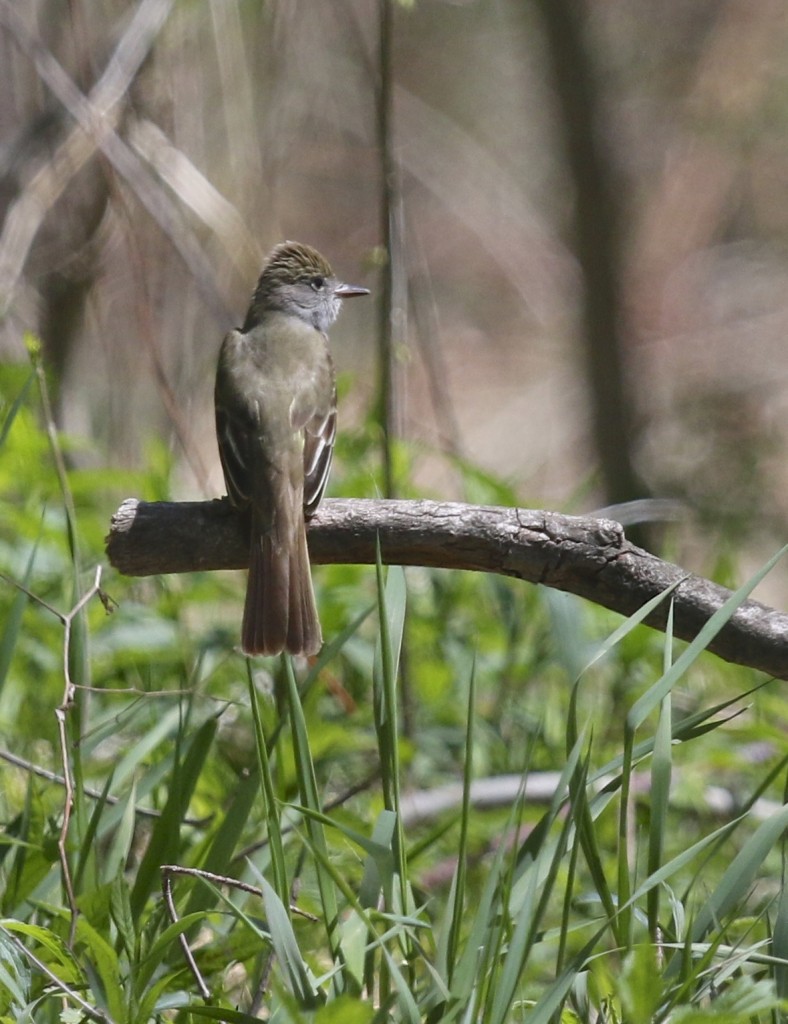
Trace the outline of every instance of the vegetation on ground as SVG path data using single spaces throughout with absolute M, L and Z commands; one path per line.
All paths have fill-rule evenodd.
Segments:
M 126 581 L 102 567 L 107 518 L 122 497 L 169 498 L 171 465 L 164 445 L 152 442 L 144 473 L 87 468 L 93 453 L 51 429 L 40 371 L 3 366 L 0 381 L 0 772 L 0 1021 L 145 1023 L 153 1021 L 480 1022 L 510 1021 L 763 1022 L 785 1019 L 788 994 L 788 899 L 785 888 L 787 714 L 782 684 L 703 654 L 704 637 L 690 647 L 566 595 L 477 574 L 348 566 L 319 567 L 315 577 L 327 646 L 316 664 L 244 659 L 236 649 L 243 589 L 238 573 Z M 377 473 L 374 430 L 340 438 L 334 493 L 369 494 Z M 518 498 L 505 483 L 460 466 L 469 500 L 515 504 Z M 417 455 L 401 448 L 403 467 Z

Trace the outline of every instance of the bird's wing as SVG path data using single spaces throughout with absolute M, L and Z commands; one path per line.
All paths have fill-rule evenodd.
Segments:
M 251 499 L 250 474 L 251 454 L 249 450 L 249 442 L 254 436 L 253 425 L 245 426 L 224 408 L 216 405 L 216 429 L 220 458 L 229 497 L 235 507 L 241 507 L 247 504 Z
M 252 468 L 255 462 L 253 449 L 258 431 L 254 416 L 254 410 L 241 402 L 229 379 L 228 361 L 220 359 L 215 386 L 215 407 L 216 429 L 220 457 L 229 498 L 235 506 L 242 507 L 250 502 L 252 487 Z M 230 331 L 223 341 L 223 349 L 229 349 L 238 344 L 242 337 L 239 331 Z
M 308 386 L 304 388 L 291 405 L 290 416 L 291 427 L 303 433 L 304 513 L 307 518 L 315 513 L 325 489 L 332 460 L 334 443 L 336 438 L 337 400 L 334 369 L 327 347 L 323 350 L 323 356 L 313 368 L 313 375 Z
M 332 385 L 331 400 L 329 409 L 313 417 L 305 427 L 304 442 L 304 495 L 303 500 L 305 516 L 308 518 L 314 514 L 323 496 L 330 470 L 336 433 L 337 414 L 336 403 L 336 388 Z

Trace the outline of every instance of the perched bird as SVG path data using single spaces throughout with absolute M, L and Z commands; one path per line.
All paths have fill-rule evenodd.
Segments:
M 289 241 L 275 247 L 265 263 L 242 328 L 228 333 L 221 346 L 214 389 L 217 439 L 229 499 L 235 508 L 249 512 L 250 564 L 242 627 L 242 647 L 247 654 L 317 654 L 323 642 L 315 603 L 304 523 L 315 511 L 323 494 L 331 463 L 336 430 L 336 387 L 326 331 L 339 314 L 342 298 L 368 294 L 368 289 L 340 283 L 326 260 L 312 247 Z

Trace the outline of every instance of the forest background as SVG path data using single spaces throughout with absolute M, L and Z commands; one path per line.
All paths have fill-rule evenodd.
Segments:
M 277 937 L 271 902 L 255 944 L 239 911 L 184 885 L 182 912 L 212 916 L 205 932 L 225 952 L 200 966 L 217 1006 L 327 1014 L 336 1000 L 401 1016 L 542 1014 L 616 1012 L 634 1020 L 707 1010 L 714 997 L 746 994 L 744 1016 L 776 1017 L 785 986 L 786 909 L 780 848 L 787 722 L 777 683 L 705 657 L 671 676 L 671 640 L 570 598 L 501 579 L 417 570 L 379 580 L 374 569 L 333 566 L 315 572 L 330 657 L 300 674 L 302 707 L 284 665 L 250 669 L 236 651 L 242 580 L 229 572 L 131 582 L 106 569 L 100 583 L 119 608 L 108 618 L 92 587 L 111 513 L 121 498 L 204 499 L 224 493 L 213 430 L 212 381 L 221 335 L 240 321 L 266 250 L 286 237 L 316 245 L 343 279 L 371 288 L 373 300 L 346 305 L 331 337 L 340 383 L 340 436 L 330 495 L 426 497 L 581 512 L 642 498 L 668 499 L 640 539 L 665 557 L 735 589 L 784 544 L 788 514 L 788 10 L 780 0 L 531 0 L 333 2 L 0 0 L 0 309 L 0 466 L 4 634 L 0 657 L 0 726 L 6 751 L 4 893 L 5 1014 L 56 1012 L 54 993 L 73 992 L 111 1020 L 163 1019 L 197 994 L 160 912 L 158 867 L 169 861 L 273 881 L 283 918 Z M 476 811 L 469 782 L 561 771 L 546 805 L 521 805 L 507 790 L 491 812 Z M 466 801 L 407 826 L 399 788 L 426 794 L 465 779 Z M 365 916 L 366 870 L 385 847 L 398 891 L 383 886 L 381 918 Z M 291 923 L 285 909 L 296 876 L 324 928 Z M 788 605 L 788 578 L 780 562 L 754 593 L 779 609 Z M 697 840 L 715 852 L 703 870 L 675 860 Z M 639 970 L 659 979 L 647 1008 L 633 1008 Z M 393 831 L 380 848 L 347 848 L 377 824 Z M 344 891 L 321 844 L 360 876 Z M 470 913 L 493 878 L 496 895 L 483 922 Z M 317 805 L 342 808 L 327 841 Z M 490 960 L 468 967 L 477 925 Z M 236 833 L 215 810 L 244 804 Z M 139 805 L 165 817 L 159 829 L 130 811 Z M 670 738 L 690 749 L 673 775 Z M 305 969 L 287 974 L 291 939 Z M 633 734 L 646 723 L 650 738 L 636 756 Z M 548 876 L 552 903 L 532 907 Z M 260 949 L 277 952 L 279 981 Z M 70 820 L 63 785 L 78 792 Z M 513 860 L 500 861 L 502 829 Z

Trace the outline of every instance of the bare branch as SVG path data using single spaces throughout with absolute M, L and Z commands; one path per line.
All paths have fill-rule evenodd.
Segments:
M 463 569 L 503 574 L 573 593 L 627 616 L 670 586 L 674 586 L 674 633 L 682 639 L 692 640 L 710 617 L 731 595 L 730 591 L 656 557 L 626 541 L 622 527 L 612 520 L 566 516 L 544 511 L 421 501 L 352 500 L 328 499 L 310 522 L 308 536 L 313 563 L 374 563 L 378 538 L 385 563 Z M 248 567 L 248 541 L 244 523 L 225 500 L 189 503 L 146 503 L 128 498 L 113 516 L 106 547 L 111 564 L 122 573 L 133 576 Z M 729 662 L 749 666 L 788 680 L 788 616 L 754 601 L 745 601 L 708 648 Z M 645 621 L 654 628 L 664 629 L 666 610 L 663 606 Z
M 78 126 L 72 128 L 50 156 L 39 164 L 8 211 L 0 238 L 0 305 L 7 306 L 23 268 L 30 248 L 47 211 L 52 207 L 70 181 L 93 155 L 102 136 L 115 129 L 120 113 L 119 106 L 171 10 L 174 0 L 141 0 L 102 76 L 91 91 L 84 111 L 92 110 L 96 127 L 93 138 Z M 51 81 L 59 83 L 59 94 L 64 102 L 71 94 L 69 80 L 43 47 L 37 47 L 32 37 L 23 32 L 21 19 L 6 0 L 0 6 L 0 21 L 27 40 L 27 53 L 46 67 Z
M 219 241 L 240 277 L 247 283 L 249 278 L 258 273 L 263 260 L 263 252 L 237 208 L 230 203 L 200 171 L 182 150 L 178 149 L 157 124 L 143 118 L 129 117 L 126 127 L 126 135 L 130 146 L 156 173 L 161 180 L 169 187 L 183 205 L 192 211 Z
M 212 269 L 196 236 L 183 221 L 172 199 L 158 180 L 152 180 L 146 167 L 140 158 L 113 129 L 112 114 L 107 115 L 80 91 L 41 40 L 29 31 L 23 20 L 9 0 L 0 0 L 0 23 L 10 31 L 17 45 L 32 61 L 40 78 L 115 169 L 129 184 L 139 201 L 159 226 L 184 262 L 192 276 L 204 302 L 219 324 L 226 326 L 232 322 L 232 317 L 216 287 Z M 163 14 L 171 5 L 171 0 L 159 0 Z
M 557 771 L 530 771 L 527 776 L 517 773 L 474 779 L 471 784 L 470 799 L 473 808 L 485 810 L 512 806 L 523 793 L 529 806 L 548 804 L 555 798 L 562 775 Z M 403 824 L 407 827 L 414 827 L 427 821 L 433 822 L 447 812 L 457 812 L 462 806 L 463 782 L 452 782 L 424 790 L 409 790 L 403 794 L 401 805 Z M 736 794 L 720 786 L 707 786 L 698 805 L 702 812 L 726 818 L 733 817 L 742 812 L 741 803 Z M 775 800 L 759 797 L 752 805 L 750 812 L 756 821 L 763 821 L 777 813 L 782 805 Z M 632 792 L 638 798 L 648 799 L 651 794 L 652 777 L 650 772 L 634 772 L 631 781 Z M 595 780 L 592 788 L 595 793 L 611 782 L 609 776 Z M 674 783 L 683 777 L 677 771 L 674 775 Z

